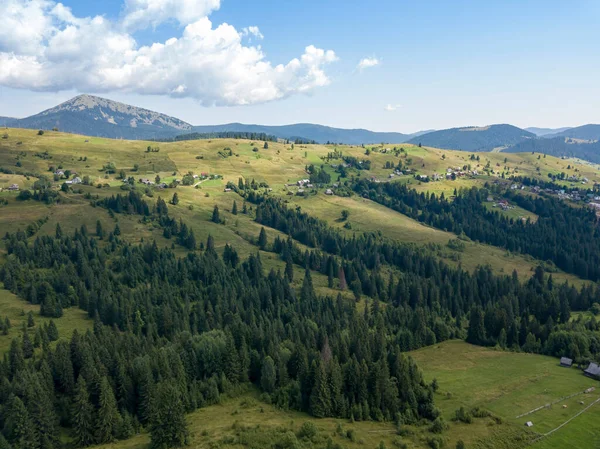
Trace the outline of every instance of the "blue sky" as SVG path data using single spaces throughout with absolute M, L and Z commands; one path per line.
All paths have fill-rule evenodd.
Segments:
M 109 89 L 98 87 L 99 95 L 173 115 L 194 124 L 211 124 L 231 122 L 278 124 L 309 122 L 342 127 L 361 127 L 377 130 L 409 132 L 458 126 L 510 123 L 520 126 L 560 127 L 600 122 L 599 86 L 600 62 L 597 56 L 600 29 L 597 25 L 600 1 L 381 1 L 376 3 L 360 1 L 221 0 L 219 8 L 207 14 L 214 28 L 226 22 L 239 32 L 249 26 L 257 26 L 265 39 L 243 38 L 245 47 L 260 45 L 264 60 L 275 66 L 300 57 L 309 45 L 335 52 L 336 61 L 320 61 L 314 65 L 326 75 L 327 83 L 318 77 L 305 81 L 313 66 L 302 68 L 291 83 L 276 77 L 277 92 L 260 96 L 236 90 L 233 101 L 229 92 L 212 97 L 210 88 L 176 98 L 132 86 L 132 79 L 122 89 L 119 82 Z M 33 80 L 22 86 L 7 74 L 4 83 L 0 66 L 0 115 L 27 116 L 68 99 L 79 92 L 97 93 L 93 80 L 76 80 L 36 88 Z M 79 18 L 100 15 L 116 23 L 123 17 L 124 0 L 66 0 L 62 2 Z M 155 25 L 138 27 L 130 32 L 139 47 L 181 36 L 187 24 L 180 19 L 168 18 Z M 376 58 L 380 64 L 359 71 L 357 65 L 362 58 Z M 205 84 L 202 73 L 191 72 L 185 77 L 187 89 L 198 79 Z M 9 48 L 0 31 L 0 52 Z M 232 66 L 223 73 L 235 71 L 237 66 Z M 211 102 L 228 105 L 206 106 Z M 32 0 L 6 0 L 21 3 Z

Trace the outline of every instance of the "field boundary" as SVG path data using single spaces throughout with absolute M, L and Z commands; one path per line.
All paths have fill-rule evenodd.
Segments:
M 597 399 L 575 415 L 557 427 L 553 429 L 534 440 L 531 444 L 533 444 L 542 439 L 552 434 L 568 424 L 573 420 L 575 419 L 592 407 L 596 404 L 600 402 L 600 398 Z
M 517 416 L 515 419 L 518 419 L 523 417 L 534 413 L 549 407 L 558 403 L 574 397 L 580 395 L 584 394 L 587 392 L 585 390 L 563 397 L 562 397 L 554 401 L 541 406 L 522 414 Z

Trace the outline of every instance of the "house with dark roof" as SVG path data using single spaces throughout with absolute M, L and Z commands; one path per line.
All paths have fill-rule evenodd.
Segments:
M 565 367 L 571 367 L 573 363 L 573 360 L 569 358 L 565 357 L 561 357 L 560 362 L 560 366 Z
M 584 374 L 590 377 L 600 380 L 600 367 L 598 364 L 594 363 L 590 363 L 587 369 L 585 371 L 584 369 Z

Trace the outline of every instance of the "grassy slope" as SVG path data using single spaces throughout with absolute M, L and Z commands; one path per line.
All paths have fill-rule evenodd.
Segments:
M 543 434 L 557 427 L 600 396 L 599 391 L 560 402 L 552 407 L 521 418 L 515 418 L 521 414 L 592 386 L 600 387 L 599 383 L 586 377 L 576 368 L 567 369 L 559 367 L 556 358 L 528 354 L 504 352 L 469 345 L 461 341 L 451 341 L 411 353 L 428 379 L 438 378 L 440 386 L 437 403 L 449 420 L 459 406 L 471 407 L 478 406 L 489 410 L 516 428 L 522 428 L 526 421 L 533 421 L 533 431 Z M 597 446 L 600 442 L 600 427 L 589 427 L 589 423 L 600 418 L 600 405 L 597 405 L 546 439 L 539 442 L 535 447 L 558 449 L 566 447 L 585 449 Z

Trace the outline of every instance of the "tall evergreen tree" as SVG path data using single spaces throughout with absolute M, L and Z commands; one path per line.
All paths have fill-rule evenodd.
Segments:
M 80 374 L 75 389 L 75 395 L 73 401 L 72 414 L 73 432 L 74 430 L 76 444 L 83 447 L 91 445 L 95 443 L 94 426 L 94 409 L 90 401 L 89 394 L 85 380 Z
M 174 447 L 180 447 L 186 444 L 188 439 L 188 432 L 184 407 L 181 398 L 181 393 L 175 386 L 168 382 L 161 382 L 156 389 L 155 407 L 150 420 L 150 425 L 151 449 L 168 449 Z
M 118 429 L 119 419 L 120 418 L 112 388 L 107 377 L 103 377 L 100 384 L 99 405 L 96 422 L 96 439 L 98 443 L 108 443 L 114 441 Z

